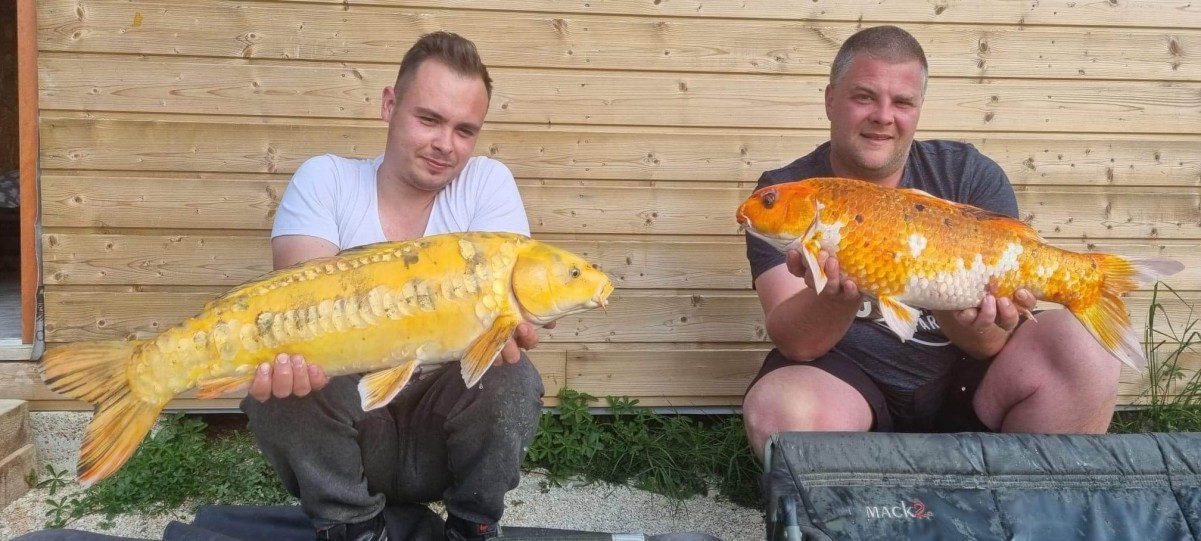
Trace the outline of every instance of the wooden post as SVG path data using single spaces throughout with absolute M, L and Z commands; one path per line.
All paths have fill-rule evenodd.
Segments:
M 36 248 L 37 236 L 36 227 L 39 207 L 37 194 L 38 156 L 39 148 L 37 122 L 38 116 L 38 79 L 36 9 L 35 0 L 17 0 L 17 42 L 20 175 L 20 226 L 22 342 L 28 344 L 33 343 L 36 308 L 36 293 L 40 278 L 40 267 Z

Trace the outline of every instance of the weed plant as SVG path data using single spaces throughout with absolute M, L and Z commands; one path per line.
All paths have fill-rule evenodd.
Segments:
M 594 396 L 566 389 L 559 391 L 559 414 L 544 413 L 535 439 L 529 449 L 525 466 L 545 470 L 551 483 L 557 484 L 569 479 L 631 486 L 677 499 L 708 494 L 710 487 L 716 486 L 722 496 L 737 504 L 753 507 L 758 505 L 757 485 L 760 468 L 750 450 L 741 416 L 705 416 L 665 415 L 638 406 L 638 400 L 613 397 L 606 398 L 611 414 L 594 416 L 588 409 L 598 401 Z
M 1144 329 L 1143 341 L 1148 370 L 1148 385 L 1139 398 L 1143 406 L 1134 410 L 1118 412 L 1109 431 L 1117 433 L 1162 432 L 1201 432 L 1201 368 L 1190 362 L 1190 356 L 1197 356 L 1201 347 L 1201 330 L 1193 307 L 1171 287 L 1159 282 L 1153 287 L 1151 303 Z M 1189 308 L 1183 322 L 1173 322 L 1160 299 L 1161 289 Z
M 248 431 L 242 430 L 230 431 L 218 437 L 207 437 L 205 422 L 199 418 L 173 414 L 162 418 L 159 430 L 146 440 L 130 460 L 118 473 L 87 490 L 70 494 L 60 494 L 70 474 L 47 466 L 48 475 L 35 486 L 49 489 L 45 527 L 60 528 L 83 516 L 101 514 L 109 520 L 119 514 L 131 513 L 160 514 L 188 503 L 198 506 L 212 504 L 278 504 L 292 500 L 257 449 Z

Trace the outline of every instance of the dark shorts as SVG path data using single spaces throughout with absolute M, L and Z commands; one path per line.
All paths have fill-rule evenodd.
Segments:
M 988 367 L 988 362 L 964 358 L 954 363 L 947 374 L 915 391 L 908 401 L 889 400 L 879 384 L 851 359 L 833 350 L 822 357 L 806 363 L 800 363 L 787 358 L 774 348 L 766 358 L 759 372 L 749 386 L 748 390 L 761 378 L 772 371 L 789 366 L 806 365 L 818 368 L 849 384 L 864 397 L 873 413 L 873 432 L 992 432 L 981 422 L 974 409 L 973 399 Z M 938 403 L 940 399 L 942 403 L 929 415 L 913 415 L 908 406 L 914 403 Z

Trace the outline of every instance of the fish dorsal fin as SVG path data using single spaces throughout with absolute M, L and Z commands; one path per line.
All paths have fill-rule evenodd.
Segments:
M 922 199 L 924 203 L 934 207 L 941 207 L 955 210 L 976 220 L 993 222 L 998 225 L 1013 232 L 1020 237 L 1042 243 L 1046 242 L 1037 231 L 1024 222 L 1013 217 L 1004 214 L 967 204 L 954 202 L 937 197 L 917 188 L 903 188 L 902 191 L 915 198 Z
M 376 253 L 395 252 L 411 246 L 415 250 L 418 246 L 418 242 L 414 241 L 381 241 L 340 250 L 336 255 L 331 257 L 337 259 L 351 259 L 366 256 L 375 255 Z
M 917 196 L 921 196 L 942 200 L 923 190 L 916 188 L 901 188 L 901 190 L 905 191 Z
M 322 257 L 308 260 L 286 267 L 275 270 L 231 288 L 220 296 L 211 300 L 204 306 L 203 311 L 208 311 L 231 299 L 251 293 L 255 288 L 262 287 L 274 281 L 296 273 L 302 267 L 309 265 L 318 265 L 336 262 L 340 257 L 336 255 Z
M 1047 242 L 1041 235 L 1028 224 L 1022 221 L 1007 215 L 992 211 L 964 204 L 955 204 L 963 212 L 980 221 L 988 221 L 1000 226 L 1013 232 L 1022 238 L 1042 243 Z

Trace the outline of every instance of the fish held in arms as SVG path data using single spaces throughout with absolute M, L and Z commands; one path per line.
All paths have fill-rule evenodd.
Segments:
M 136 450 L 167 403 L 180 393 L 196 387 L 198 398 L 210 398 L 248 386 L 258 365 L 282 353 L 302 355 L 331 376 L 367 372 L 358 385 L 364 411 L 384 406 L 404 387 L 419 365 L 461 361 L 463 381 L 469 388 L 477 384 L 522 320 L 539 325 L 605 305 L 614 288 L 608 276 L 576 254 L 521 235 L 477 232 L 436 235 L 410 241 L 376 243 L 278 270 L 235 288 L 207 304 L 201 312 L 150 339 L 73 343 L 47 351 L 40 366 L 41 379 L 54 391 L 96 405 L 82 443 L 78 477 L 85 487 L 116 472 Z
M 1026 289 L 1038 299 L 1058 303 L 1067 308 L 1106 349 L 1125 364 L 1141 372 L 1146 361 L 1121 297 L 1127 292 L 1183 270 L 1181 262 L 1164 258 L 1133 259 L 1105 253 L 1078 253 L 1051 246 L 1027 224 L 1008 216 L 939 198 L 920 190 L 891 188 L 864 181 L 840 178 L 816 178 L 773 185 L 756 190 L 740 206 L 735 217 L 747 232 L 783 252 L 796 249 L 802 254 L 819 294 L 829 279 L 817 262 L 821 249 L 837 257 L 842 271 L 864 293 L 876 299 L 886 323 L 904 342 L 914 336 L 920 308 L 935 310 L 960 310 L 978 306 L 985 294 L 1009 298 L 1019 289 Z

